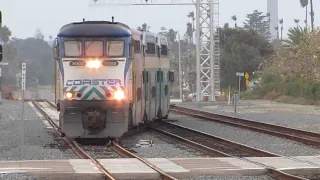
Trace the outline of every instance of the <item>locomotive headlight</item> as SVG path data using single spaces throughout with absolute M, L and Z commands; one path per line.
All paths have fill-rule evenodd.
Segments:
M 101 61 L 97 60 L 91 60 L 87 61 L 87 67 L 90 68 L 96 68 L 96 69 L 100 67 L 101 65 Z
M 124 92 L 120 90 L 116 91 L 114 94 L 114 98 L 118 100 L 122 100 L 124 97 Z
M 73 98 L 73 93 L 71 92 L 66 92 L 65 95 L 66 98 L 69 99 Z

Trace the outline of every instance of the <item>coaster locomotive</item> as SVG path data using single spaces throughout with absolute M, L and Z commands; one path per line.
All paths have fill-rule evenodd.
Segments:
M 174 75 L 170 68 L 168 42 L 166 37 L 159 34 L 138 31 L 122 23 L 105 21 L 85 21 L 71 23 L 66 25 L 61 28 L 55 40 L 54 48 L 55 70 L 55 101 L 59 114 L 59 123 L 60 131 L 69 137 L 78 138 L 119 138 L 132 127 L 134 127 L 152 120 L 166 118 L 168 115 L 171 85 L 174 79 Z

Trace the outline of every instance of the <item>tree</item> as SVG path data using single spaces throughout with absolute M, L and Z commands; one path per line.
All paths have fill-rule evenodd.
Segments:
M 10 37 L 12 34 L 10 30 L 7 26 L 2 26 L 4 27 L 0 27 L 0 38 L 2 43 L 5 44 L 9 41 Z
M 194 23 L 195 19 L 195 15 L 193 11 L 191 12 L 189 12 L 188 17 L 191 18 L 192 24 L 191 31 L 192 31 L 191 35 L 191 39 L 190 43 L 193 43 L 193 34 L 195 30 L 195 26 Z M 187 28 L 189 28 L 188 26 Z
M 281 30 L 280 28 L 281 34 L 281 41 L 283 38 L 283 21 L 284 23 L 283 18 L 279 20 L 279 24 L 281 25 Z
M 137 30 L 141 31 L 150 32 L 150 26 L 149 26 L 145 23 L 144 23 L 139 27 L 137 27 Z
M 38 39 L 44 40 L 44 36 L 42 32 L 41 33 L 40 29 L 36 29 L 36 31 L 34 36 L 37 40 Z
M 270 30 L 271 19 L 269 18 L 271 18 L 271 14 L 269 13 L 267 13 L 267 17 L 268 21 L 267 19 L 268 25 L 268 29 Z
M 189 21 L 186 25 L 187 25 L 186 35 L 188 36 L 189 43 L 192 44 L 193 43 L 192 39 L 193 41 L 193 32 L 192 25 Z
M 252 30 L 256 32 L 258 34 L 266 38 L 267 39 L 269 39 L 271 35 L 269 29 L 269 24 L 267 20 L 265 20 L 267 16 L 263 15 L 262 16 L 262 12 L 258 12 L 258 10 L 253 10 L 255 11 L 251 14 L 247 14 L 246 20 L 244 23 L 244 29 L 248 30 Z
M 313 32 L 314 30 L 314 17 L 313 4 L 313 0 L 310 0 L 311 14 L 311 28 Z
M 234 15 L 231 17 L 232 19 L 235 23 L 235 28 L 237 28 L 237 19 L 236 15 Z
M 276 26 L 275 29 L 277 32 L 277 39 L 279 39 L 279 28 L 280 27 Z
M 290 28 L 288 31 L 288 40 L 282 40 L 287 43 L 291 46 L 299 46 L 301 43 L 306 41 L 307 39 L 307 37 L 306 37 L 310 32 L 306 26 L 305 28 L 299 27 L 293 27 L 295 28 Z
M 305 17 L 306 28 L 308 26 L 308 22 L 307 24 L 308 20 L 308 0 L 300 0 L 300 5 L 301 3 L 302 8 L 306 8 L 306 19 Z
M 299 26 L 299 19 L 294 19 L 294 21 L 297 25 L 298 28 Z
M 237 87 L 237 82 L 234 74 L 238 71 L 245 72 L 252 72 L 257 71 L 266 58 L 273 54 L 273 49 L 270 43 L 262 36 L 258 34 L 253 30 L 246 30 L 242 28 L 235 29 L 226 27 L 219 30 L 220 34 L 221 56 L 220 64 L 221 86 L 223 88 L 227 88 L 228 86 Z
M 320 31 L 314 31 L 305 35 L 305 40 L 300 42 L 300 44 L 294 51 L 290 50 L 285 51 L 282 49 L 277 53 L 272 62 L 268 67 L 268 71 L 279 74 L 283 81 L 290 80 L 294 78 L 302 79 L 307 82 L 315 82 L 320 83 L 320 71 L 319 73 L 320 65 Z

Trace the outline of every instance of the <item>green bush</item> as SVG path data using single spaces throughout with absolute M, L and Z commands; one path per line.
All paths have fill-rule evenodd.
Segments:
M 290 96 L 297 98 L 300 97 L 313 100 L 319 100 L 320 98 L 320 83 L 311 82 L 307 82 L 298 78 L 293 78 L 285 80 L 281 80 L 281 78 L 277 75 L 270 73 L 265 73 L 262 77 L 262 82 L 261 87 L 254 88 L 250 94 L 253 98 L 263 98 L 267 93 L 276 92 L 281 93 L 285 95 Z

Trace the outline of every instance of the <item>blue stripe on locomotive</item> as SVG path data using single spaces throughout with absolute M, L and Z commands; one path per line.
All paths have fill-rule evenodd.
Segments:
M 76 40 L 74 39 L 80 40 L 98 38 L 102 38 L 106 40 L 125 40 L 125 56 L 124 56 L 127 60 L 125 65 L 124 74 L 124 85 L 126 88 L 126 83 L 125 79 L 130 66 L 131 60 L 129 57 L 129 45 L 132 34 L 130 29 L 127 25 L 119 23 L 117 24 L 106 21 L 87 21 L 85 22 L 73 23 L 63 26 L 60 30 L 58 35 L 59 49 L 59 57 L 64 57 L 64 47 L 63 42 L 67 40 Z M 64 70 L 61 58 L 59 62 L 59 67 L 61 71 L 62 80 L 64 83 Z

